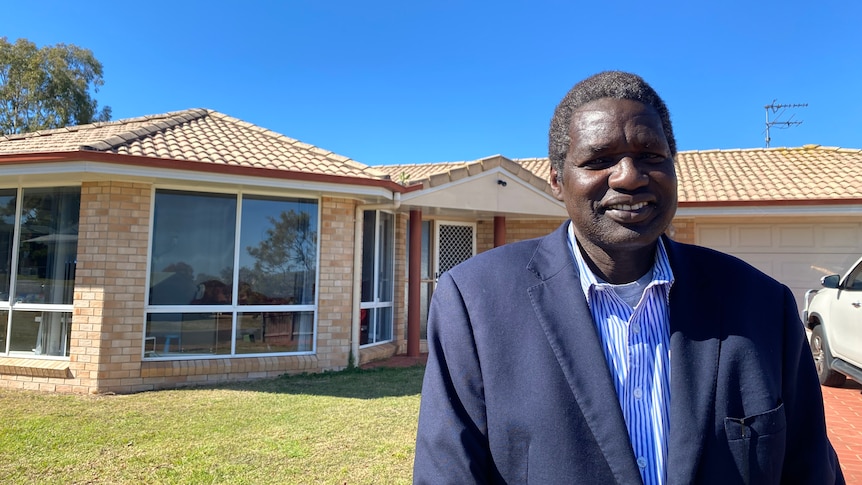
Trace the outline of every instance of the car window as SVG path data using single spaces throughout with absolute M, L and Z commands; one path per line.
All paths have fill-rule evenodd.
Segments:
M 862 290 L 862 263 L 850 274 L 845 287 L 849 290 Z

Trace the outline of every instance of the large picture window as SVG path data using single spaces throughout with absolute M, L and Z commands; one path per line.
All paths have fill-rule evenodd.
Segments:
M 360 344 L 365 345 L 393 340 L 394 244 L 394 214 L 377 211 L 365 211 L 363 225 L 362 285 L 361 292 Z
M 178 358 L 205 355 L 276 354 L 314 351 L 318 238 L 318 202 L 309 199 L 230 195 L 161 190 L 155 194 L 147 321 L 144 343 L 144 355 L 148 358 Z
M 80 187 L 45 188 L 0 189 L 0 290 L 0 353 L 15 356 L 69 357 L 72 305 L 77 255 L 78 230 L 80 206 Z

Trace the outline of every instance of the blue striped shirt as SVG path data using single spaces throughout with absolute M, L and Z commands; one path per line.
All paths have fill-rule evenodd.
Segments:
M 602 343 L 605 357 L 614 379 L 615 389 L 624 417 L 635 456 L 644 484 L 649 485 L 664 485 L 666 478 L 667 438 L 669 426 L 670 391 L 668 298 L 673 277 L 663 242 L 658 241 L 652 276 L 639 302 L 634 308 L 618 296 L 611 285 L 597 278 L 587 265 L 575 240 L 573 229 L 570 222 L 569 238 L 579 273 L 581 284 Z

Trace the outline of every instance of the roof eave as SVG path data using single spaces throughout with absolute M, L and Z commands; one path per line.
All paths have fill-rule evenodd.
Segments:
M 676 217 L 762 217 L 766 216 L 787 217 L 813 216 L 822 217 L 855 217 L 862 216 L 862 199 L 856 198 L 843 198 L 845 199 L 783 200 L 718 201 L 698 202 L 679 202 Z
M 819 206 L 842 205 L 858 205 L 862 204 L 862 198 L 837 198 L 835 199 L 789 199 L 751 200 L 724 200 L 702 201 L 680 201 L 677 207 L 684 208 L 701 208 L 724 207 L 743 207 L 764 206 L 768 207 L 787 206 Z
M 421 189 L 421 186 L 405 186 L 391 180 L 305 172 L 290 170 L 282 170 L 185 160 L 150 157 L 83 150 L 77 151 L 0 154 L 0 166 L 5 165 L 89 161 L 144 167 L 205 172 L 211 173 L 215 172 L 227 175 L 259 177 L 337 184 L 380 187 L 394 192 L 405 193 Z

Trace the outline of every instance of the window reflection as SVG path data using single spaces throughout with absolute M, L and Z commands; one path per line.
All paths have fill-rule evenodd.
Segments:
M 315 299 L 315 290 L 317 251 L 317 205 L 315 201 L 296 199 L 269 199 L 247 197 L 243 199 L 240 263 L 239 305 L 259 305 L 312 304 Z
M 318 233 L 318 202 L 308 199 L 208 194 L 160 190 L 156 191 L 150 281 L 150 302 L 144 346 L 144 357 L 161 358 L 188 355 L 223 355 L 312 351 L 314 346 L 315 297 Z
M 158 191 L 155 197 L 152 257 L 150 269 L 150 305 L 231 305 L 236 218 L 236 195 L 205 194 L 171 191 Z
M 8 301 L 11 281 L 11 271 L 14 237 L 15 220 L 17 197 L 17 189 L 2 189 L 0 192 L 0 301 Z M 2 346 L 0 351 L 4 350 L 6 346 Z M 5 333 L 1 338 L 5 338 Z
M 9 310 L 0 310 L 0 352 L 7 352 L 7 340 L 8 328 Z
M 239 314 L 238 331 L 236 342 L 236 354 L 312 351 L 313 339 L 313 312 L 254 312 Z
M 78 229 L 80 206 L 80 187 L 43 187 L 18 189 L 0 189 L 0 306 L 0 353 L 10 355 L 68 357 L 72 316 L 68 311 L 72 306 L 77 258 Z M 15 245 L 16 231 L 18 235 L 17 258 L 13 260 Z
M 225 355 L 231 353 L 231 344 L 232 314 L 228 312 L 206 312 L 202 313 L 181 313 L 149 314 L 147 321 L 147 333 L 144 344 L 146 357 L 155 357 L 180 354 L 192 355 L 196 354 L 213 355 Z
M 20 223 L 21 241 L 19 249 L 16 290 L 16 301 L 27 303 L 72 304 L 77 253 L 78 228 L 80 205 L 80 188 L 51 188 L 23 189 Z

